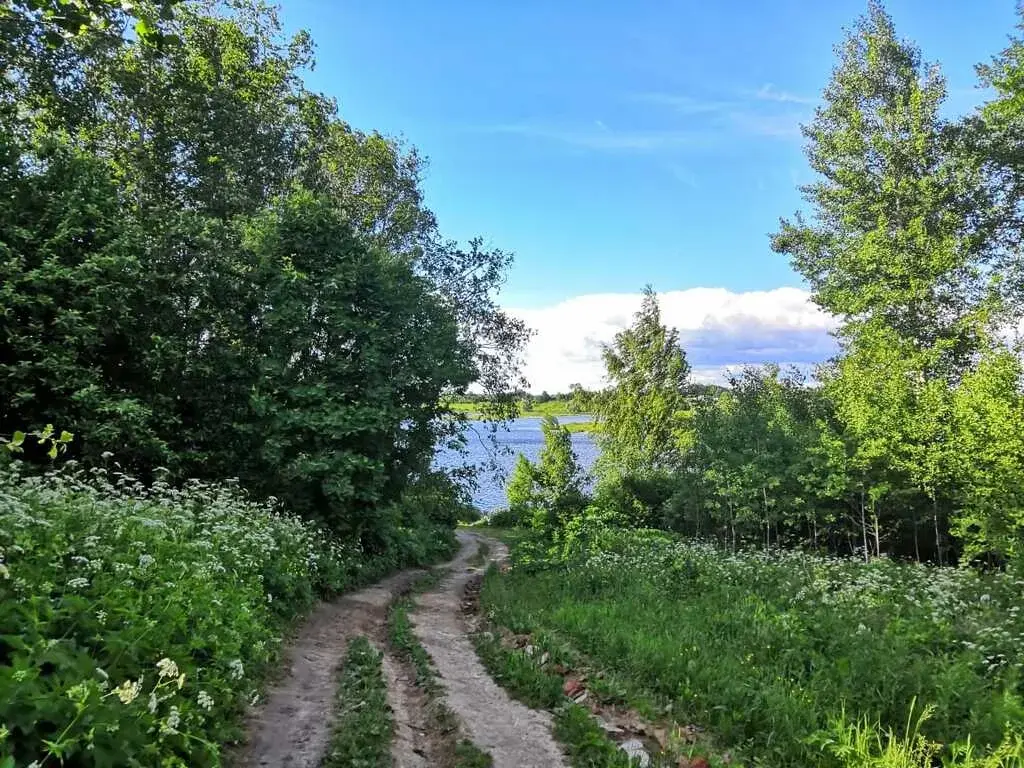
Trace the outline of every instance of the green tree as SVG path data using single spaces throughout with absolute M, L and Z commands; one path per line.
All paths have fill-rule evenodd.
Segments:
M 512 256 L 474 241 L 464 246 L 444 239 L 420 191 L 422 157 L 387 137 L 355 130 L 342 120 L 333 101 L 306 89 L 301 74 L 314 63 L 309 34 L 286 36 L 274 10 L 255 0 L 219 5 L 181 3 L 157 22 L 164 45 L 120 32 L 165 4 L 139 4 L 128 18 L 123 6 L 96 0 L 54 3 L 22 0 L 0 12 L 0 52 L 8 75 L 0 80 L 0 271 L 5 312 L 0 324 L 0 433 L 56 423 L 80 436 L 70 450 L 85 463 L 102 462 L 105 450 L 143 477 L 163 466 L 179 477 L 238 477 L 251 492 L 282 497 L 291 509 L 321 520 L 375 549 L 387 548 L 403 520 L 394 503 L 424 483 L 440 488 L 429 466 L 436 442 L 459 435 L 459 419 L 441 406 L 476 380 L 487 393 L 508 393 L 520 383 L 517 363 L 528 329 L 499 308 L 495 296 Z M 512 397 L 490 397 L 492 416 L 512 412 Z M 55 45 L 47 36 L 66 21 L 74 27 Z
M 879 322 L 926 346 L 942 345 L 950 367 L 962 366 L 977 346 L 977 326 L 991 296 L 989 274 L 981 267 L 989 253 L 975 238 L 970 207 L 978 182 L 976 175 L 955 160 L 947 126 L 939 116 L 946 88 L 936 66 L 924 63 L 917 48 L 897 38 L 891 19 L 874 1 L 838 49 L 839 62 L 813 121 L 804 128 L 808 158 L 819 179 L 801 189 L 813 212 L 811 219 L 784 220 L 772 243 L 774 250 L 788 255 L 795 269 L 809 281 L 817 304 L 846 319 L 842 334 L 848 337 L 867 322 Z
M 510 512 L 515 520 L 524 522 L 531 521 L 536 511 L 538 502 L 537 479 L 537 468 L 521 453 L 517 455 L 515 465 L 506 485 L 506 493 Z
M 606 474 L 631 474 L 674 469 L 680 465 L 680 431 L 686 423 L 687 389 L 690 368 L 676 330 L 667 328 L 662 322 L 657 296 L 649 285 L 644 290 L 641 307 L 630 327 L 619 332 L 612 343 L 604 347 L 603 357 L 610 388 L 600 398 L 598 416 L 602 429 L 599 439 L 602 448 L 601 467 Z
M 535 479 L 538 499 L 546 513 L 545 527 L 549 532 L 556 528 L 564 526 L 571 518 L 581 513 L 585 505 L 585 497 L 583 491 L 583 474 L 572 447 L 571 434 L 552 416 L 546 416 L 541 425 L 544 441 L 535 472 Z
M 952 408 L 956 437 L 955 452 L 961 459 L 955 464 L 960 491 L 960 505 L 954 516 L 953 529 L 964 543 L 966 557 L 994 555 L 1019 559 L 1024 555 L 1024 396 L 1021 391 L 1022 371 L 1020 356 L 1009 350 L 996 347 L 986 353 L 977 368 L 968 375 L 954 394 Z

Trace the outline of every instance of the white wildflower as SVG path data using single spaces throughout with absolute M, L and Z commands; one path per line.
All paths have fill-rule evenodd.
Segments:
M 137 681 L 127 680 L 115 689 L 115 693 L 122 703 L 126 704 L 130 704 L 137 698 L 141 691 L 142 685 L 142 677 Z
M 82 577 L 78 577 L 68 580 L 68 587 L 72 589 L 82 589 L 89 586 L 89 579 Z
M 170 678 L 177 677 L 179 673 L 176 663 L 170 659 L 165 657 L 158 661 L 156 665 L 160 678 Z
M 214 705 L 214 699 L 204 690 L 200 690 L 197 696 L 197 701 L 200 707 L 207 711 L 211 710 Z
M 244 675 L 244 667 L 242 661 L 239 659 L 234 659 L 229 664 L 229 668 L 230 674 L 233 679 L 241 679 Z
M 170 734 L 177 733 L 177 729 L 180 724 L 180 714 L 178 708 L 174 706 L 172 706 L 168 715 L 161 727 L 161 732 Z

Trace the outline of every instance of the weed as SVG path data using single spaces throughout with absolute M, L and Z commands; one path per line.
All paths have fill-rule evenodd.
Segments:
M 350 640 L 339 678 L 336 713 L 328 752 L 321 764 L 321 768 L 391 768 L 390 750 L 393 726 L 381 664 L 381 654 L 374 650 L 366 638 L 360 636 Z
M 491 676 L 516 699 L 531 707 L 552 710 L 555 716 L 555 736 L 568 750 L 573 768 L 630 768 L 629 758 L 613 741 L 608 738 L 586 709 L 568 700 L 562 692 L 562 678 L 545 670 L 534 658 L 521 651 L 504 647 L 492 632 L 475 633 L 473 639 L 479 658 Z

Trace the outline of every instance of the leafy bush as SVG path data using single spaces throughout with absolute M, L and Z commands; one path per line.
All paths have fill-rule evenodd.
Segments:
M 729 553 L 704 543 L 682 541 L 665 534 L 613 529 L 591 514 L 567 531 L 561 547 L 544 549 L 534 541 L 513 551 L 511 575 L 487 577 L 483 595 L 484 609 L 515 632 L 546 631 L 557 633 L 597 663 L 672 701 L 675 714 L 709 726 L 725 745 L 745 746 L 772 766 L 851 765 L 810 742 L 846 709 L 848 725 L 865 720 L 906 739 L 907 715 L 930 709 L 919 734 L 951 760 L 959 743 L 971 738 L 976 755 L 984 755 L 1012 737 L 1012 725 L 1024 722 L 1024 614 L 1021 608 L 1022 574 L 980 574 L 968 569 L 941 568 L 877 559 L 871 562 L 786 551 Z
M 101 469 L 24 477 L 16 464 L 0 469 L 0 765 L 12 757 L 15 765 L 140 766 L 218 766 L 220 744 L 237 736 L 239 715 L 258 695 L 261 680 L 278 659 L 282 634 L 321 594 L 339 591 L 376 577 L 403 559 L 428 560 L 450 547 L 451 532 L 442 526 L 396 526 L 392 550 L 371 558 L 356 545 L 340 543 L 315 526 L 281 512 L 271 503 L 254 503 L 231 484 L 211 485 L 193 481 L 178 489 L 159 481 L 148 487 L 130 477 Z

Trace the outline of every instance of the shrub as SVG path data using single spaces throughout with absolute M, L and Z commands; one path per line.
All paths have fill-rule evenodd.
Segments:
M 95 766 L 218 766 L 220 744 L 237 736 L 240 713 L 257 696 L 262 678 L 278 659 L 282 634 L 321 594 L 339 591 L 374 577 L 406 557 L 424 558 L 445 545 L 450 533 L 442 528 L 398 527 L 392 551 L 381 557 L 368 557 L 357 545 L 340 543 L 315 526 L 279 511 L 272 503 L 254 503 L 233 485 L 191 482 L 179 489 L 158 481 L 149 488 L 127 476 L 99 469 L 22 477 L 17 464 L 0 468 L 0 766 L 12 757 L 15 764 Z

